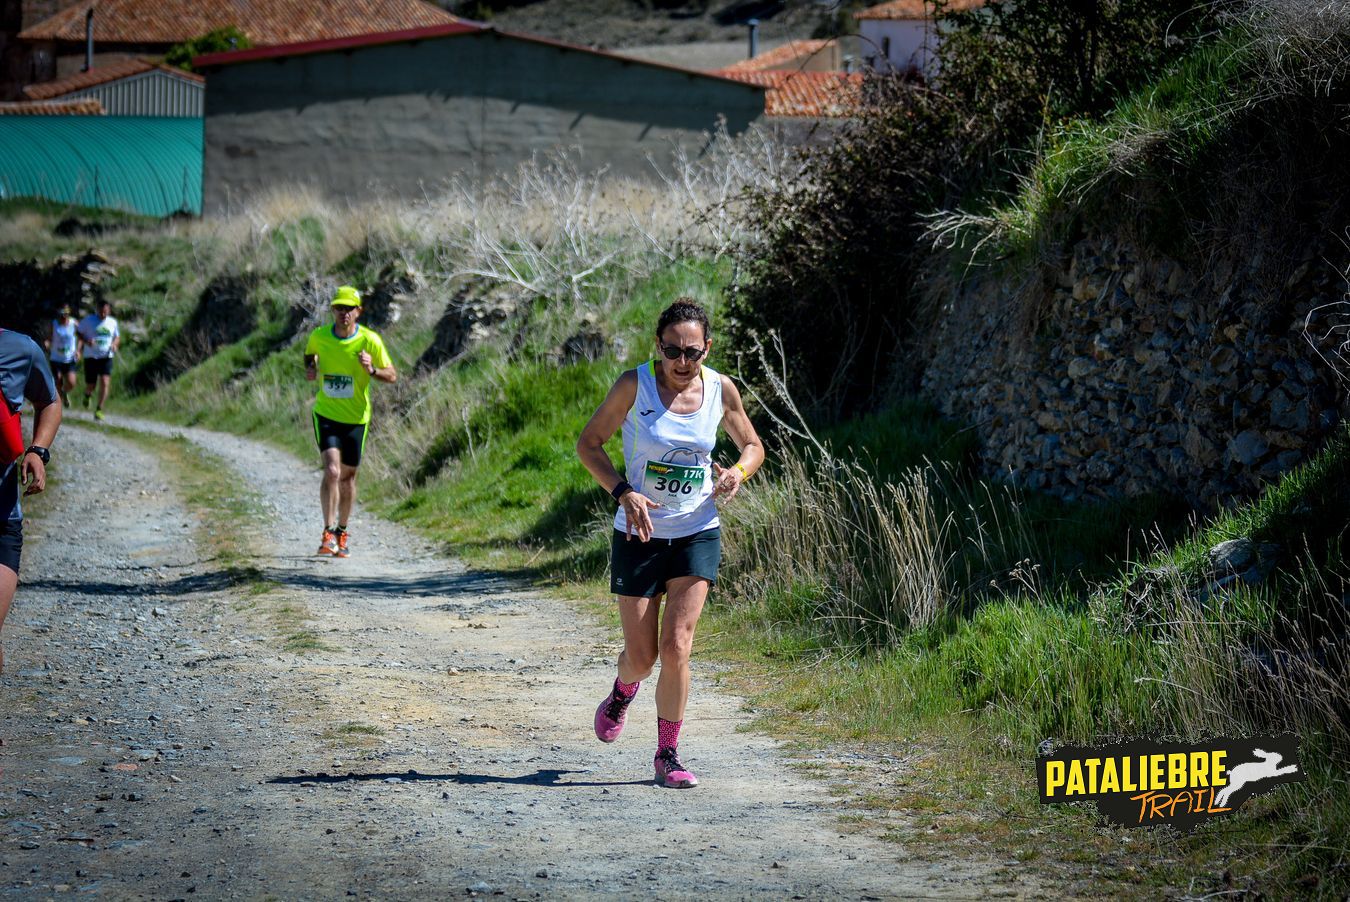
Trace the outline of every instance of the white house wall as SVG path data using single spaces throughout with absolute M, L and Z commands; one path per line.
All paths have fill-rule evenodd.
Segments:
M 874 70 L 903 72 L 909 70 L 926 71 L 928 67 L 928 58 L 933 48 L 925 46 L 928 36 L 928 24 L 925 20 L 879 19 L 860 19 L 859 24 L 860 57 Z

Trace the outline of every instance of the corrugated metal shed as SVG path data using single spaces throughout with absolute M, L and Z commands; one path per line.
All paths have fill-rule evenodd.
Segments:
M 202 119 L 172 117 L 46 116 L 42 117 L 0 117 L 0 197 L 35 197 L 88 206 L 118 209 L 154 216 L 166 216 L 181 211 L 201 213 Z
M 201 117 L 203 113 L 204 84 L 175 76 L 159 69 L 142 73 L 64 95 L 70 98 L 93 98 L 99 100 L 111 116 L 164 116 Z
M 131 58 L 107 64 L 91 70 L 74 73 L 62 79 L 29 85 L 24 88 L 24 95 L 32 99 L 61 99 L 91 98 L 100 101 L 108 114 L 124 116 L 202 116 L 205 80 L 199 75 L 165 65 L 155 60 Z

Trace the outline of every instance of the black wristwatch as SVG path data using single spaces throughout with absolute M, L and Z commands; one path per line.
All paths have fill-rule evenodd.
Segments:
M 36 454 L 42 461 L 45 467 L 50 461 L 50 453 L 48 449 L 44 447 L 35 445 L 31 445 L 26 449 L 25 454 Z

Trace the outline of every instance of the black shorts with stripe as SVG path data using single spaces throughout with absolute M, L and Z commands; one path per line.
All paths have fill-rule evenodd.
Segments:
M 321 453 L 328 448 L 335 448 L 339 450 L 341 463 L 347 466 L 356 467 L 360 465 L 367 429 L 366 424 L 352 424 L 335 421 L 314 413 L 313 416 L 316 441 Z

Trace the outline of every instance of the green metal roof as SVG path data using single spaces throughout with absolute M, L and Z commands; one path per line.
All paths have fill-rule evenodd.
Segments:
M 34 197 L 95 207 L 118 209 L 153 216 L 166 216 L 183 210 L 200 215 L 202 203 L 203 122 L 202 118 L 95 116 L 0 116 L 0 198 Z

